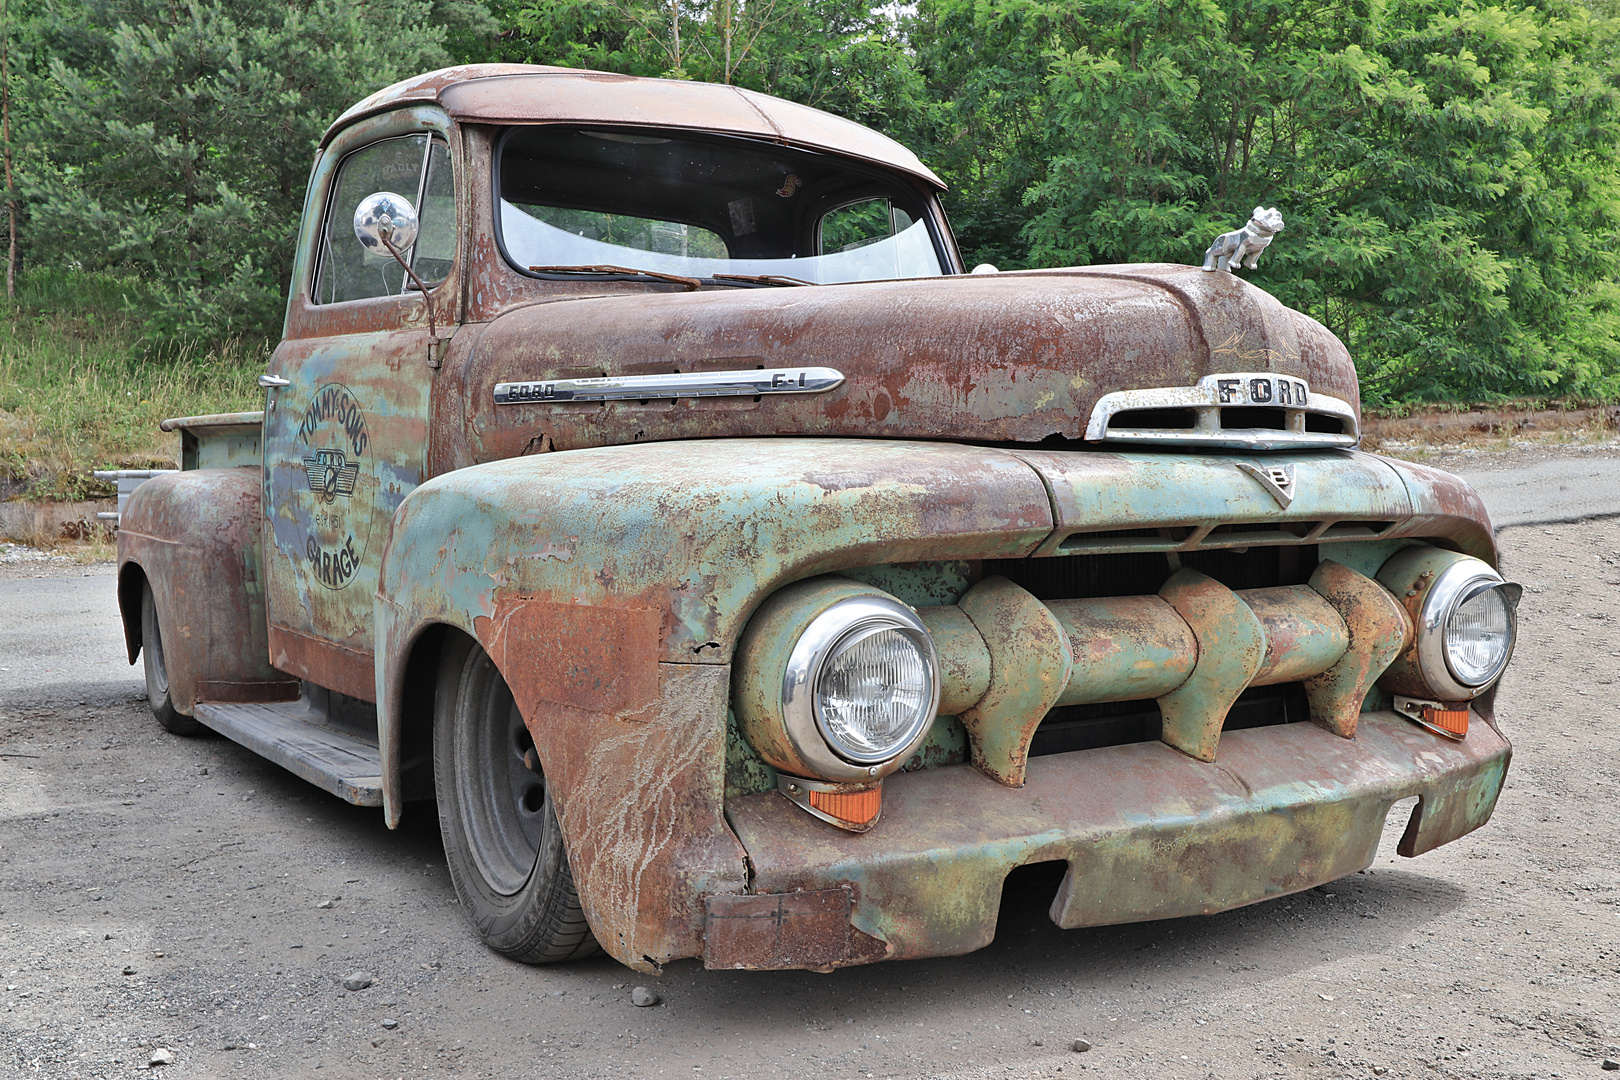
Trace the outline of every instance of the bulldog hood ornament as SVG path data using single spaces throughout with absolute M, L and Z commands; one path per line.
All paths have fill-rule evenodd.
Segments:
M 1218 270 L 1230 272 L 1240 268 L 1255 269 L 1259 255 L 1271 243 L 1273 236 L 1285 227 L 1278 209 L 1256 206 L 1247 224 L 1241 229 L 1219 235 L 1206 251 L 1202 269 L 1211 272 Z

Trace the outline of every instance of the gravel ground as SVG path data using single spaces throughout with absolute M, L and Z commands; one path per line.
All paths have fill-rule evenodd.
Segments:
M 387 832 L 377 811 L 349 807 L 221 738 L 171 738 L 152 722 L 128 681 L 84 673 L 88 692 L 60 679 L 61 659 L 14 644 L 33 629 L 19 596 L 95 597 L 101 649 L 118 659 L 109 568 L 0 557 L 0 594 L 0 673 L 6 696 L 0 699 L 0 1077 L 130 1076 L 165 1048 L 175 1061 L 151 1069 L 178 1077 L 1076 1077 L 1597 1077 L 1603 1057 L 1620 1058 L 1620 822 L 1612 794 L 1620 780 L 1620 632 L 1620 520 L 1505 530 L 1504 572 L 1527 586 L 1519 651 L 1505 681 L 1499 712 L 1517 755 L 1494 820 L 1481 831 L 1415 861 L 1394 856 L 1401 808 L 1372 869 L 1323 888 L 1216 916 L 1063 933 L 1045 918 L 1055 878 L 1014 876 L 994 945 L 971 956 L 814 974 L 710 972 L 685 961 L 650 979 L 603 959 L 562 967 L 522 968 L 481 949 L 461 921 L 431 813 L 409 814 L 401 831 Z M 629 995 L 644 984 L 663 997 L 657 1007 L 635 1008 Z M 341 979 L 359 969 L 374 974 L 370 988 L 346 992 Z

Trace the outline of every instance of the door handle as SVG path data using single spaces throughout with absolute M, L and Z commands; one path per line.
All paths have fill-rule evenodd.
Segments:
M 260 374 L 257 379 L 257 385 L 263 388 L 270 389 L 277 389 L 290 385 L 290 380 L 269 374 Z

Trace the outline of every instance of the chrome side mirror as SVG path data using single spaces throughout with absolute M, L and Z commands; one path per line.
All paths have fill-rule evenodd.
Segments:
M 386 256 L 409 249 L 418 235 L 419 223 L 417 214 L 411 203 L 402 196 L 389 192 L 377 192 L 360 201 L 354 212 L 353 225 L 356 238 L 365 249 L 374 254 Z

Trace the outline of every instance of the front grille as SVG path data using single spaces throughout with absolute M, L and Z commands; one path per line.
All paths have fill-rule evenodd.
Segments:
M 1253 522 L 1237 521 L 1195 527 L 1187 525 L 1149 528 L 1082 531 L 1066 535 L 1056 549 L 1063 554 L 1107 554 L 1139 551 L 1184 552 L 1218 548 L 1245 548 L 1270 545 L 1314 544 L 1319 541 L 1375 537 L 1388 529 L 1394 521 L 1270 520 Z
M 1173 571 L 1165 552 L 1140 550 L 1109 554 L 1093 554 L 983 561 L 983 576 L 1003 576 L 1043 601 L 1156 594 Z M 1029 755 L 1036 756 L 1158 740 L 1161 736 L 1161 716 L 1156 701 L 1146 700 L 1063 706 L 1050 710 L 1034 735 Z M 1319 561 L 1317 546 L 1296 544 L 1182 551 L 1178 555 L 1181 565 L 1198 571 L 1235 590 L 1306 584 Z M 1302 684 L 1294 683 L 1251 688 L 1241 694 L 1230 710 L 1222 730 L 1228 731 L 1308 720 L 1309 710 Z M 1119 538 L 1157 538 L 1162 529 L 1118 530 Z M 1291 524 L 1280 526 L 1295 541 Z
M 1114 702 L 1059 707 L 1050 711 L 1037 729 L 1030 747 L 1030 757 L 1160 740 L 1162 729 L 1161 713 L 1155 700 Z M 1237 699 L 1228 714 L 1222 730 L 1229 731 L 1299 722 L 1309 720 L 1309 706 L 1302 683 L 1290 683 L 1246 689 Z
M 982 564 L 984 576 L 1000 575 L 1025 589 L 1042 601 L 1156 594 L 1173 571 L 1164 553 L 1149 551 L 1134 551 L 1125 553 L 1058 556 L 1047 558 L 985 560 Z M 1179 552 L 1180 564 L 1205 574 L 1234 590 L 1305 584 L 1318 563 L 1318 549 L 1315 545 L 1256 546 L 1247 551 L 1225 548 Z M 1156 530 L 1134 530 L 1136 534 L 1153 535 Z

